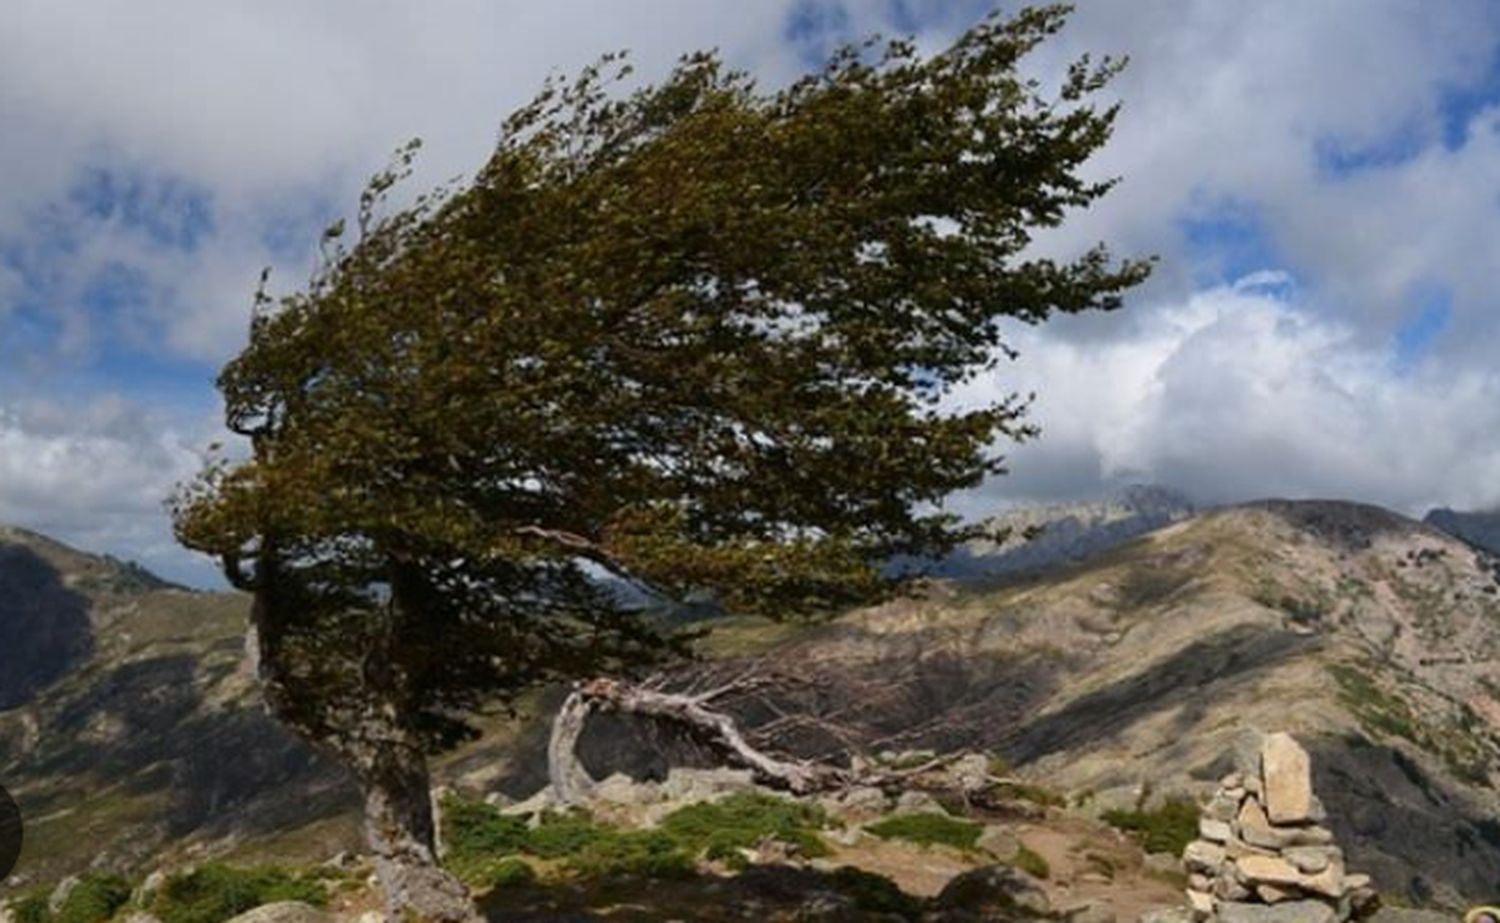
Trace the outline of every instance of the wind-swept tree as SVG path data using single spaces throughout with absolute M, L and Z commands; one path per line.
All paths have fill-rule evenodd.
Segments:
M 1056 7 L 985 19 L 944 52 L 925 58 L 905 41 L 845 49 L 819 72 L 770 93 L 708 54 L 689 55 L 660 83 L 628 93 L 614 90 L 625 69 L 614 57 L 544 91 L 505 121 L 495 153 L 470 182 L 390 212 L 381 201 L 411 161 L 411 148 L 364 193 L 351 246 L 330 228 L 327 258 L 305 291 L 275 301 L 258 295 L 248 346 L 220 375 L 229 428 L 254 447 L 247 461 L 214 464 L 175 500 L 179 539 L 220 559 L 231 583 L 253 594 L 253 641 L 268 704 L 284 722 L 344 760 L 364 791 L 370 844 L 395 909 L 448 920 L 470 912 L 463 889 L 435 865 L 426 754 L 471 734 L 464 716 L 547 682 L 635 672 L 682 651 L 663 626 L 629 609 L 607 576 L 669 599 L 710 591 L 729 609 L 779 616 L 833 611 L 892 591 L 883 564 L 895 556 L 938 556 L 969 534 L 939 508 L 944 497 L 1001 469 L 996 442 L 1031 435 L 1018 396 L 956 410 L 947 399 L 957 387 L 1010 355 L 1003 324 L 1119 305 L 1121 294 L 1146 276 L 1146 262 L 1113 260 L 1102 246 L 1067 262 L 1031 255 L 1032 235 L 1103 196 L 1113 183 L 1080 179 L 1079 168 L 1108 138 L 1116 110 L 1089 102 L 1118 66 L 1079 61 L 1051 92 L 1020 75 L 1017 63 L 1065 21 Z

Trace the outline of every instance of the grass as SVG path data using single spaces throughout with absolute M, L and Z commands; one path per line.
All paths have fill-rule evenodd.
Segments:
M 819 806 L 758 793 L 739 793 L 719 801 L 684 806 L 664 818 L 658 831 L 622 831 L 596 822 L 586 812 L 546 813 L 534 829 L 521 818 L 506 816 L 492 806 L 451 796 L 443 803 L 447 866 L 464 881 L 477 889 L 514 883 L 524 874 L 514 864 L 529 856 L 554 868 L 581 878 L 620 876 L 671 878 L 691 872 L 700 858 L 741 866 L 746 861 L 742 852 L 770 839 L 786 843 L 807 859 L 831 853 L 817 833 L 827 825 L 827 816 Z
M 965 851 L 973 851 L 983 831 L 982 824 L 935 813 L 915 813 L 889 817 L 867 827 L 868 832 L 883 839 L 898 839 L 924 846 L 945 845 Z
M 86 872 L 81 875 L 55 913 L 49 907 L 50 889 L 44 888 L 33 891 L 11 903 L 10 910 L 15 923 L 104 923 L 129 901 L 132 888 L 130 881 L 118 874 L 103 872 Z
M 1139 842 L 1147 853 L 1161 852 L 1180 855 L 1189 843 L 1197 838 L 1201 810 L 1198 805 L 1185 801 L 1175 800 L 1167 802 L 1155 810 L 1113 810 L 1105 812 L 1101 817 L 1105 822 L 1127 833 Z
M 1039 879 L 1046 879 L 1050 877 L 1050 865 L 1043 856 L 1023 844 L 1019 847 L 1009 863 L 1016 868 Z
M 318 907 L 327 906 L 328 894 L 322 883 L 275 866 L 240 868 L 215 863 L 202 866 L 195 870 L 170 876 L 145 908 L 163 923 L 219 923 L 258 906 L 279 901 L 299 901 Z

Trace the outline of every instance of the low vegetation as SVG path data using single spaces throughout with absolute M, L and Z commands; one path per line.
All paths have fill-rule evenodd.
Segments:
M 217 923 L 264 904 L 282 901 L 299 901 L 318 907 L 327 906 L 328 894 L 324 884 L 311 875 L 301 874 L 275 866 L 241 868 L 220 864 L 209 864 L 190 871 L 170 876 L 148 903 L 146 909 L 164 923 Z
M 1101 815 L 1105 822 L 1127 833 L 1139 842 L 1143 849 L 1150 854 L 1159 852 L 1180 855 L 1187 845 L 1197 837 L 1201 810 L 1198 805 L 1186 801 L 1169 800 L 1156 809 L 1110 810 Z
M 981 824 L 937 813 L 914 813 L 890 817 L 866 827 L 868 832 L 884 839 L 898 839 L 924 846 L 943 845 L 966 851 L 975 849 L 983 828 Z

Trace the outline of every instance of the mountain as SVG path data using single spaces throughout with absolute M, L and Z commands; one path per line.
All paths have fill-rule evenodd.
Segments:
M 699 688 L 748 672 L 768 678 L 736 710 L 746 724 L 802 756 L 837 752 L 852 740 L 869 749 L 993 749 L 1021 771 L 1097 811 L 1176 797 L 1204 799 L 1262 731 L 1290 731 L 1308 745 L 1331 827 L 1349 851 L 1351 866 L 1370 872 L 1383 891 L 1409 901 L 1457 906 L 1500 894 L 1500 568 L 1495 559 L 1429 527 L 1378 508 L 1347 503 L 1273 501 L 1201 513 L 1080 563 L 1003 583 L 937 585 L 927 596 L 852 613 L 832 624 L 786 636 L 784 628 L 757 649 L 740 628 L 739 655 L 700 667 Z M 618 729 L 605 726 L 585 753 L 600 774 L 626 751 Z
M 0 528 L 0 781 L 18 800 L 28 825 L 21 870 L 29 880 L 46 880 L 90 865 L 129 868 L 205 844 L 230 845 L 283 833 L 326 818 L 348 816 L 353 794 L 340 773 L 263 714 L 244 655 L 245 598 L 234 594 L 194 592 L 162 581 L 135 565 L 83 553 L 22 529 Z
M 1424 518 L 1424 522 L 1491 554 L 1500 554 L 1500 510 L 1481 512 L 1460 512 L 1444 508 L 1430 510 Z
M 1018 507 L 984 521 L 987 530 L 1001 539 L 973 541 L 960 548 L 929 570 L 933 575 L 953 579 L 972 580 L 1034 571 L 1081 560 L 1191 515 L 1196 510 L 1191 500 L 1164 487 L 1139 485 L 1126 488 L 1108 500 Z
M 730 707 L 756 738 L 806 756 L 838 754 L 852 742 L 869 751 L 992 750 L 1083 814 L 1209 795 L 1224 772 L 1242 764 L 1262 731 L 1291 731 L 1308 746 L 1329 825 L 1350 853 L 1350 866 L 1373 874 L 1381 890 L 1414 902 L 1455 906 L 1500 894 L 1500 566 L 1493 557 L 1428 526 L 1375 507 L 1347 503 L 1271 501 L 1189 515 L 1171 499 L 1080 523 L 1166 516 L 1167 524 L 1106 550 L 1052 555 L 1043 567 L 935 582 L 921 594 L 810 626 L 731 618 L 707 641 L 706 658 L 670 679 L 679 686 L 754 674 L 763 680 Z M 354 799 L 341 774 L 262 715 L 241 648 L 245 599 L 160 585 L 122 566 L 19 533 L 0 536 L 0 629 L 38 653 L 0 716 L 0 780 L 19 795 L 33 836 L 23 868 L 37 881 L 93 863 L 140 868 L 206 854 L 321 856 L 355 845 Z M 469 795 L 531 796 L 544 781 L 546 716 L 558 696 L 548 693 L 528 702 L 531 719 L 494 722 L 483 739 L 439 762 L 438 779 Z M 659 778 L 669 762 L 701 759 L 692 749 L 608 716 L 590 726 L 580 750 L 585 763 L 600 778 L 617 769 Z

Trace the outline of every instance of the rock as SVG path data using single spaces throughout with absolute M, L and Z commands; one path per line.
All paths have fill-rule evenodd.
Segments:
M 1012 919 L 1017 910 L 1036 916 L 1049 916 L 1052 912 L 1051 903 L 1039 882 L 1028 874 L 1005 865 L 988 865 L 969 870 L 953 878 L 934 900 L 934 905 L 941 910 L 959 910 L 978 914 L 982 917 L 987 914 L 1004 919 Z
M 1205 817 L 1200 819 L 1199 826 L 1200 837 L 1205 840 L 1217 843 L 1227 843 L 1233 835 L 1231 825 L 1223 820 L 1216 820 Z
M 1275 733 L 1267 736 L 1262 747 L 1262 766 L 1266 813 L 1273 824 L 1297 824 L 1315 821 L 1310 762 L 1307 752 L 1289 734 Z
M 166 882 L 168 876 L 164 869 L 156 869 L 147 875 L 135 892 L 134 899 L 139 904 L 148 904 Z
M 656 803 L 661 800 L 661 791 L 658 785 L 648 782 L 637 782 L 624 773 L 615 773 L 600 782 L 590 794 L 590 799 L 599 802 L 618 805 L 639 806 Z
M 1371 923 L 1455 923 L 1455 915 L 1438 911 L 1412 908 L 1382 907 L 1369 918 Z
M 161 923 L 160 919 L 151 914 L 139 911 L 135 911 L 128 914 L 123 918 L 122 923 Z
M 1241 902 L 1221 902 L 1218 906 L 1218 920 L 1222 923 L 1335 923 L 1335 910 L 1322 902 L 1311 900 L 1299 900 L 1270 905 Z
M 1254 896 L 1250 890 L 1232 876 L 1224 875 L 1215 880 L 1212 892 L 1216 898 L 1222 901 L 1244 901 Z
M 298 901 L 282 901 L 261 906 L 232 918 L 228 923 L 327 923 L 330 919 L 328 914 L 309 905 Z
M 1114 910 L 1107 905 L 1093 902 L 1088 902 L 1076 907 L 1068 908 L 1061 911 L 1061 918 L 1069 923 L 1117 923 L 1117 916 Z
M 1188 889 L 1208 892 L 1212 890 L 1215 879 L 1199 872 L 1195 872 L 1188 875 Z
M 69 875 L 61 880 L 54 888 L 48 897 L 48 908 L 52 914 L 56 915 L 79 882 L 79 878 L 74 875 Z
M 989 767 L 989 758 L 983 754 L 970 753 L 950 764 L 947 770 L 962 791 L 973 792 L 981 790 L 988 786 L 990 778 Z
M 484 796 L 484 803 L 492 807 L 503 808 L 514 803 L 514 800 L 500 791 L 492 791 Z
M 987 826 L 981 834 L 976 843 L 979 849 L 986 851 L 998 858 L 1008 858 L 1015 855 L 1021 844 L 1019 839 L 1007 828 L 996 826 Z
M 1264 856 L 1247 856 L 1236 860 L 1236 867 L 1241 877 L 1250 883 L 1289 887 L 1313 892 L 1336 898 L 1343 894 L 1343 878 L 1342 867 L 1330 865 L 1316 875 L 1305 874 L 1286 859 Z
M 506 816 L 533 818 L 554 807 L 556 803 L 550 786 L 543 788 L 530 797 L 520 802 L 501 808 L 500 813 Z
M 1207 917 L 1213 914 L 1215 909 L 1215 901 L 1211 894 L 1194 889 L 1189 889 L 1186 893 L 1190 907 L 1196 916 Z
M 755 787 L 751 771 L 724 768 L 700 769 L 678 767 L 671 769 L 666 780 L 660 787 L 661 796 L 668 801 L 692 803 L 711 800 L 733 793 L 749 790 Z
M 871 786 L 856 786 L 841 794 L 836 801 L 839 806 L 850 811 L 882 814 L 890 810 L 891 800 L 881 789 Z
M 1321 872 L 1334 863 L 1343 863 L 1342 850 L 1335 846 L 1299 846 L 1286 849 L 1283 853 L 1286 859 L 1304 873 L 1313 874 Z
M 899 814 L 930 813 L 946 814 L 947 812 L 939 802 L 926 792 L 911 790 L 903 792 L 897 800 L 894 811 Z
M 1198 840 L 1189 844 L 1184 851 L 1181 861 L 1189 871 L 1199 871 L 1212 876 L 1217 874 L 1227 859 L 1226 851 L 1222 846 L 1202 840 Z
M 1154 872 L 1171 874 L 1183 871 L 1183 859 L 1171 853 L 1165 852 L 1148 853 L 1144 858 L 1144 864 L 1146 868 Z
M 1193 923 L 1193 916 L 1192 911 L 1185 907 L 1174 907 L 1147 911 L 1141 914 L 1137 923 Z

